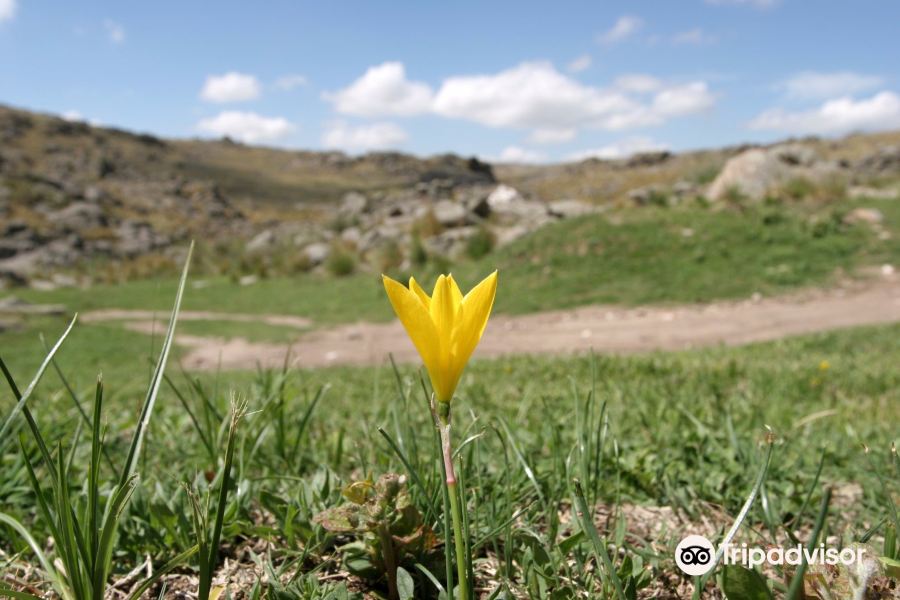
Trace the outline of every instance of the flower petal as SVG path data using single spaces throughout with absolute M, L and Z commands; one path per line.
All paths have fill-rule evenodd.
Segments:
M 440 345 L 438 333 L 426 307 L 422 303 L 417 294 L 391 278 L 383 276 L 384 287 L 394 310 L 421 357 L 432 378 L 434 370 L 440 367 L 439 351 Z
M 409 284 L 409 289 L 413 291 L 419 298 L 427 309 L 430 307 L 431 299 L 422 287 L 418 283 L 414 278 L 415 277 L 410 277 Z
M 452 346 L 452 363 L 459 367 L 460 373 L 480 340 L 485 328 L 492 309 L 496 293 L 497 283 L 497 270 L 476 285 L 464 298 Z
M 449 280 L 451 295 L 453 302 L 453 312 L 454 316 L 456 316 L 462 303 L 463 296 L 457 283 L 453 278 L 452 273 L 446 277 Z
M 444 275 L 440 275 L 436 283 L 432 296 L 430 308 L 430 314 L 438 333 L 442 340 L 449 348 L 449 341 L 453 330 L 454 320 L 458 306 L 454 306 L 452 288 L 449 278 Z

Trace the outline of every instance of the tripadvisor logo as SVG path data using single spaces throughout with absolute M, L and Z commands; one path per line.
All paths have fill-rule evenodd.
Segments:
M 767 549 L 749 546 L 744 543 L 739 545 L 727 543 L 720 547 L 723 565 L 738 564 L 751 568 L 765 564 L 798 566 L 804 562 L 811 564 L 833 565 L 842 564 L 846 566 L 861 563 L 863 559 L 864 548 L 858 547 L 854 548 L 850 547 L 841 549 L 826 547 L 823 543 L 812 549 L 799 545 L 790 547 L 771 547 Z M 701 576 L 710 571 L 715 565 L 716 547 L 706 538 L 699 535 L 688 535 L 677 545 L 674 558 L 677 566 L 685 573 L 692 576 Z
M 677 565 L 684 573 L 694 576 L 698 576 L 706 574 L 714 565 L 715 548 L 711 542 L 705 537 L 698 535 L 690 535 L 681 540 L 676 548 L 675 555 L 675 561 Z

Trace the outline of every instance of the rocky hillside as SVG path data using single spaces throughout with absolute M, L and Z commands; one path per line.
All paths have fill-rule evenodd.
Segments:
M 465 254 L 475 256 L 522 236 L 550 221 L 624 205 L 669 204 L 700 198 L 710 202 L 738 202 L 816 194 L 835 199 L 849 195 L 896 195 L 900 172 L 900 133 L 853 136 L 840 140 L 805 139 L 767 147 L 743 147 L 679 154 L 656 152 L 613 161 L 591 159 L 579 163 L 540 166 L 496 165 L 450 155 L 422 158 L 396 153 L 374 153 L 354 158 L 337 152 L 291 151 L 247 146 L 229 141 L 168 140 L 0 107 L 0 284 L 65 285 L 97 280 L 103 270 L 142 276 L 173 263 L 188 239 L 198 239 L 208 251 L 207 269 L 239 276 L 260 272 L 328 269 L 338 275 L 356 269 L 388 269 L 431 257 L 443 260 Z
M 709 186 L 722 172 L 726 164 L 734 158 L 748 153 L 757 157 L 758 168 L 751 170 L 741 168 L 741 177 L 751 195 L 758 197 L 763 192 L 776 193 L 785 181 L 808 179 L 814 181 L 833 180 L 851 185 L 873 185 L 881 187 L 900 179 L 900 132 L 854 135 L 834 140 L 811 138 L 791 140 L 765 147 L 748 145 L 675 154 L 664 151 L 639 154 L 623 160 L 590 159 L 575 163 L 548 165 L 498 165 L 493 169 L 497 178 L 525 193 L 540 196 L 573 197 L 601 203 L 629 200 L 639 202 L 649 196 L 670 197 L 707 196 Z M 766 159 L 759 161 L 760 155 L 767 155 Z

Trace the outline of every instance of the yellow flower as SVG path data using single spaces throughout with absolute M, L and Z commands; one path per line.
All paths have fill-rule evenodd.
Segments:
M 821 371 L 825 371 L 829 370 L 830 366 L 830 362 L 826 360 L 822 360 L 819 365 L 819 370 Z
M 429 374 L 438 401 L 447 402 L 451 400 L 465 365 L 481 338 L 489 317 L 496 293 L 497 275 L 496 270 L 464 296 L 451 275 L 439 275 L 431 298 L 412 277 L 408 288 L 387 276 L 383 276 L 384 286 L 395 312 L 403 325 L 421 357 Z

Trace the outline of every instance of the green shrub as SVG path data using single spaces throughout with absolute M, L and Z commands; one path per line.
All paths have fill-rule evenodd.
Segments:
M 469 257 L 473 259 L 478 259 L 490 253 L 496 243 L 495 235 L 486 227 L 480 227 L 475 234 L 467 241 L 466 248 L 466 252 Z
M 788 198 L 792 200 L 801 200 L 811 196 L 816 192 L 816 187 L 809 179 L 802 177 L 795 177 L 788 181 L 782 188 L 782 193 Z
M 341 246 L 334 246 L 326 262 L 326 269 L 333 275 L 339 277 L 350 275 L 355 271 L 356 265 L 356 257 Z
M 422 242 L 420 235 L 416 232 L 414 232 L 411 237 L 410 260 L 413 265 L 419 267 L 424 266 L 427 262 L 429 257 L 426 249 Z
M 398 268 L 402 263 L 404 257 L 399 245 L 396 240 L 390 239 L 379 249 L 378 256 L 378 266 L 381 272 L 386 273 Z

